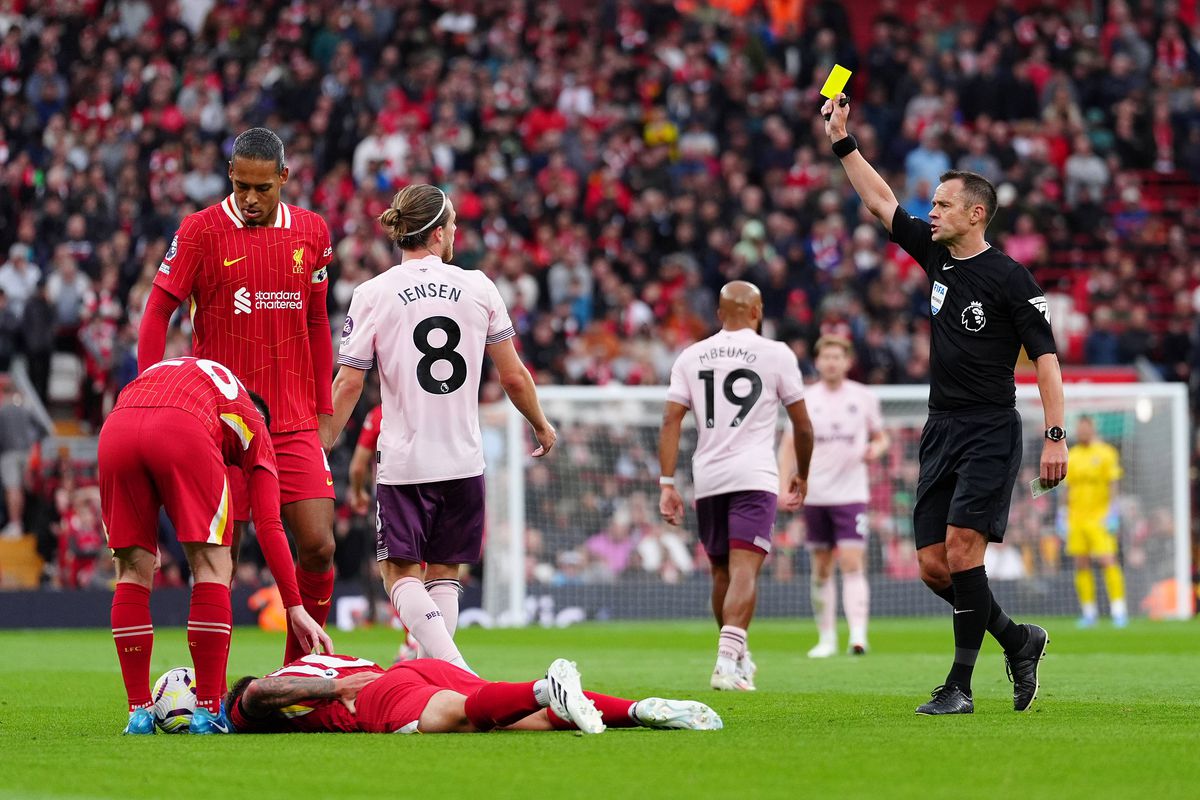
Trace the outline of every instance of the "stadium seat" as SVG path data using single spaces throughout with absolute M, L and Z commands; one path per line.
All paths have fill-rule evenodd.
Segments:
M 7 590 L 32 589 L 39 585 L 43 562 L 36 550 L 36 536 L 26 535 L 15 539 L 0 539 L 0 589 Z

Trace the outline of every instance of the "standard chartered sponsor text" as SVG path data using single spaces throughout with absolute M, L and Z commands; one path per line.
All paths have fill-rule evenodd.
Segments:
M 303 308 L 302 295 L 300 291 L 283 291 L 271 292 L 261 291 L 255 293 L 255 310 L 299 310 Z

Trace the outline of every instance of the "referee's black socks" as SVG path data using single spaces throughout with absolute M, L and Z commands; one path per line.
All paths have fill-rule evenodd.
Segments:
M 955 598 L 953 622 L 955 649 L 954 662 L 946 680 L 946 684 L 956 684 L 970 694 L 972 673 L 992 612 L 993 602 L 985 569 L 983 565 L 951 574 Z
M 1028 639 L 1028 633 L 1025 627 L 1012 621 L 992 596 L 990 613 L 986 629 L 994 637 L 1008 655 L 1014 654 L 1024 647 Z M 954 607 L 956 595 L 954 585 L 952 584 L 940 590 L 930 588 L 934 593 Z

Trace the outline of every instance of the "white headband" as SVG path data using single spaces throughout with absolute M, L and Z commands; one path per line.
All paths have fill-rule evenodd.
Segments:
M 441 217 L 445 210 L 448 198 L 444 191 L 439 188 L 438 189 L 442 196 L 442 204 L 437 214 L 427 223 L 422 228 L 404 235 L 408 236 L 418 234 L 429 228 Z

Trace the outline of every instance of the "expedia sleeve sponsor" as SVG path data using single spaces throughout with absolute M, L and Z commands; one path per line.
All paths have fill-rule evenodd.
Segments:
M 1019 266 L 1011 275 L 1006 283 L 1007 299 L 1011 307 L 1015 330 L 1028 357 L 1035 360 L 1042 355 L 1056 352 L 1056 344 L 1053 337 L 1048 304 L 1043 292 L 1027 269 Z

